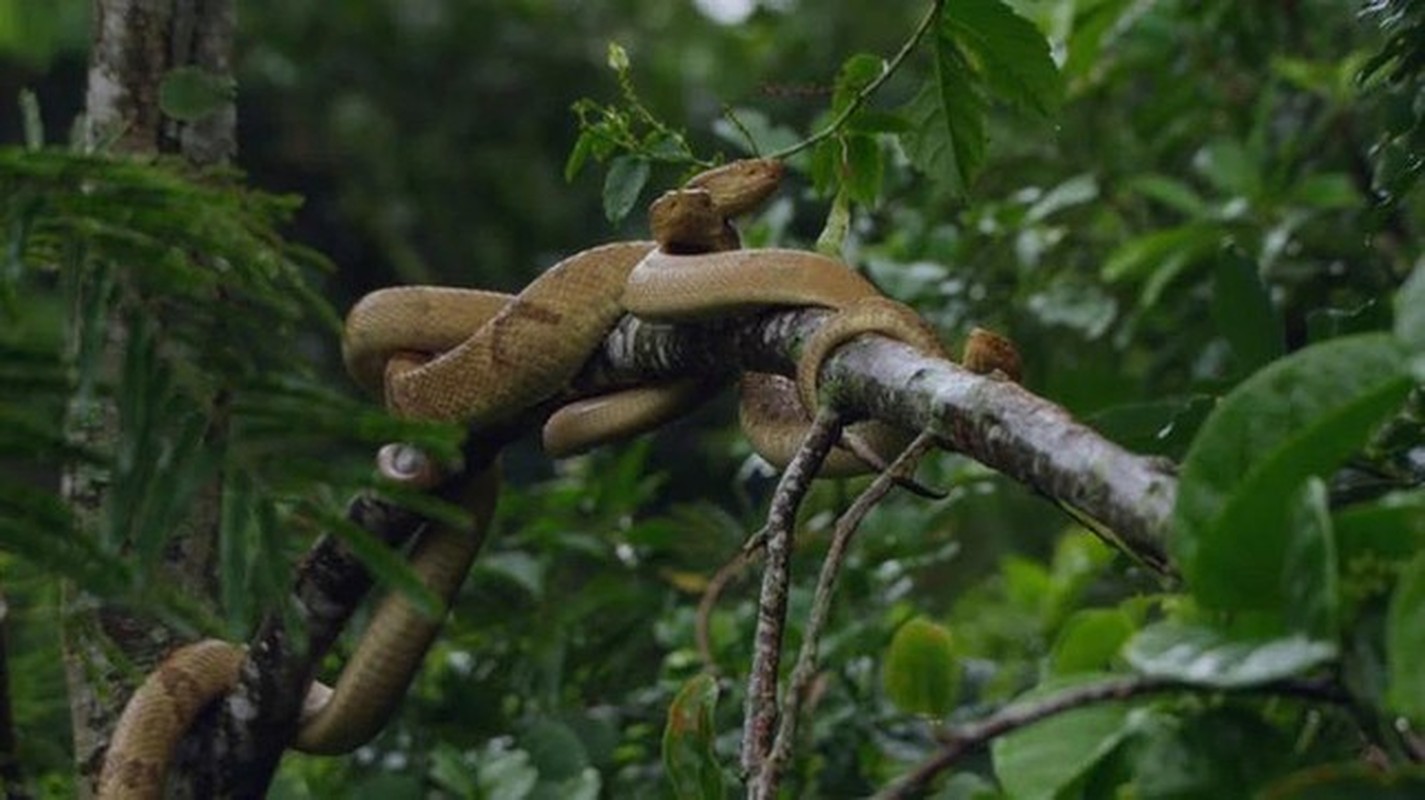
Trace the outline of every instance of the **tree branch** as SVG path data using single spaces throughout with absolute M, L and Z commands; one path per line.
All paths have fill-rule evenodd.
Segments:
M 1216 692 L 1221 690 L 1164 679 L 1136 676 L 1073 687 L 1048 697 L 1012 704 L 980 720 L 955 727 L 942 737 L 944 743 L 938 751 L 900 779 L 875 795 L 876 800 L 892 800 L 914 796 L 961 757 L 997 737 L 1057 714 L 1096 703 L 1123 701 L 1140 695 L 1170 691 Z M 1341 703 L 1345 697 L 1325 683 L 1309 681 L 1285 681 L 1239 690 L 1244 693 L 1258 693 L 1295 698 L 1317 702 Z
M 759 599 L 753 659 L 750 670 L 744 719 L 741 765 L 749 780 L 755 780 L 771 747 L 777 716 L 777 686 L 790 583 L 790 563 L 797 511 L 817 471 L 840 436 L 842 428 L 839 415 L 831 406 L 825 406 L 818 414 L 796 454 L 781 476 L 767 518 L 767 524 L 761 537 L 765 540 L 766 560 Z M 757 797 L 754 782 L 752 797 Z
M 929 357 L 884 337 L 867 334 L 836 350 L 822 367 L 821 378 L 832 399 L 852 419 L 863 416 L 887 421 L 913 431 L 929 429 L 946 445 L 1046 496 L 1069 506 L 1105 527 L 1117 545 L 1153 568 L 1170 574 L 1168 547 L 1176 484 L 1172 462 L 1129 452 L 1073 418 L 1065 409 L 1011 381 L 972 373 L 947 360 Z M 652 324 L 628 318 L 607 338 L 603 352 L 588 366 L 578 383 L 580 389 L 734 368 L 793 375 L 800 346 L 830 314 L 822 309 L 776 311 L 734 322 L 697 325 Z
M 816 584 L 812 606 L 804 628 L 802 641 L 781 709 L 781 720 L 771 751 L 758 776 L 753 797 L 776 798 L 782 772 L 790 760 L 795 741 L 802 703 L 816 674 L 820 637 L 829 619 L 837 580 L 852 540 L 865 517 L 894 487 L 897 479 L 909 477 L 918 461 L 933 445 L 932 436 L 923 431 L 858 497 L 838 520 Z

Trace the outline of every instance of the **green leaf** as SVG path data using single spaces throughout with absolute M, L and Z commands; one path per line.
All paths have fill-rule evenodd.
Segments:
M 1272 303 L 1267 288 L 1263 283 L 1257 265 L 1239 248 L 1232 246 L 1224 249 L 1214 267 L 1212 316 L 1218 330 L 1232 347 L 1238 368 L 1244 372 L 1252 372 L 1281 356 L 1285 348 L 1283 324 L 1279 313 Z
M 616 223 L 625 218 L 632 209 L 649 177 L 650 165 L 645 159 L 625 155 L 614 158 L 610 165 L 603 188 L 603 203 L 606 216 L 609 221 Z
M 1425 491 L 1392 493 L 1371 502 L 1351 506 L 1337 512 L 1334 521 L 1340 563 L 1346 568 L 1357 559 L 1405 561 L 1425 547 Z
M 874 205 L 879 198 L 884 175 L 884 161 L 879 143 L 875 137 L 860 135 L 849 135 L 844 138 L 844 160 L 841 173 L 841 182 L 846 186 L 853 201 L 866 205 Z
M 1386 633 L 1387 660 L 1389 667 L 1389 685 L 1387 700 L 1392 709 L 1411 718 L 1417 726 L 1425 722 L 1425 671 L 1419 667 L 1425 660 L 1425 586 L 1425 554 L 1420 554 L 1406 567 L 1393 594 L 1388 613 Z
M 185 66 L 171 70 L 164 75 L 159 88 L 159 106 L 165 115 L 186 122 L 194 122 L 220 110 L 231 104 L 236 95 L 236 85 L 231 77 L 215 74 L 195 66 Z
M 1049 663 L 1052 674 L 1059 675 L 1087 672 L 1104 672 L 1110 667 L 1125 643 L 1134 632 L 1134 623 L 1124 611 L 1117 609 L 1085 609 L 1076 612 L 1065 621 L 1050 652 Z
M 1194 189 L 1186 183 L 1175 178 L 1158 174 L 1144 174 L 1133 178 L 1125 183 L 1126 188 L 1159 202 L 1192 218 L 1201 218 L 1207 216 L 1209 211 L 1208 205 Z
M 968 56 L 968 60 L 977 65 L 979 75 L 996 95 L 1014 105 L 1049 117 L 1064 99 L 1062 79 L 1050 55 L 1048 41 L 1032 23 L 998 0 L 957 0 L 946 5 L 941 18 L 940 38 L 946 39 Z
M 926 82 L 904 110 L 912 128 L 901 137 L 907 153 L 915 167 L 934 180 L 945 182 L 957 192 L 965 192 L 983 163 L 985 156 L 986 138 L 985 134 L 986 116 L 985 106 L 979 90 L 972 82 L 970 68 L 963 56 L 954 46 L 937 37 L 935 47 L 935 79 Z
M 531 762 L 539 772 L 541 781 L 563 781 L 580 776 L 590 763 L 579 738 L 570 726 L 556 720 L 541 719 L 535 721 L 519 737 L 520 746 L 529 753 Z
M 949 630 L 926 619 L 918 618 L 905 623 L 894 636 L 884 658 L 883 681 L 888 697 L 902 712 L 942 718 L 955 708 L 959 688 L 960 666 L 955 657 Z
M 1313 477 L 1307 479 L 1291 504 L 1291 528 L 1293 533 L 1289 540 L 1283 569 L 1286 623 L 1289 630 L 1298 631 L 1314 638 L 1334 640 L 1338 635 L 1341 594 L 1336 547 L 1328 504 L 1327 488 L 1321 479 Z
M 1337 648 L 1333 642 L 1311 640 L 1299 634 L 1286 637 L 1260 640 L 1235 638 L 1216 629 L 1173 621 L 1164 621 L 1146 627 L 1130 640 L 1124 652 L 1129 663 L 1143 675 L 1220 688 L 1234 688 L 1258 685 L 1294 676 L 1328 663 L 1337 656 Z
M 1143 280 L 1169 269 L 1179 269 L 1192 264 L 1218 243 L 1220 232 L 1216 226 L 1196 223 L 1158 231 L 1130 240 L 1121 245 L 1109 256 L 1101 270 L 1101 277 L 1107 281 Z
M 438 786 L 451 792 L 457 797 L 470 798 L 479 796 L 479 786 L 474 768 L 457 749 L 448 743 L 442 742 L 435 746 L 430 755 L 431 761 L 429 772 L 431 780 Z
M 714 751 L 716 735 L 713 718 L 719 692 L 716 679 L 711 674 L 703 673 L 692 678 L 681 687 L 669 706 L 662 744 L 663 761 L 675 796 L 680 799 L 721 800 L 725 792 L 722 771 Z
M 853 55 L 843 62 L 836 79 L 831 109 L 833 113 L 839 113 L 849 106 L 859 92 L 866 86 L 878 78 L 885 71 L 885 62 L 880 56 L 863 53 Z
M 1253 789 L 1277 774 L 1289 760 L 1293 743 L 1277 728 L 1263 720 L 1255 711 L 1242 707 L 1225 706 L 1206 709 L 1151 726 L 1143 746 L 1134 750 L 1136 796 L 1137 800 L 1179 800 L 1217 798 L 1257 797 Z
M 1099 55 L 1105 39 L 1112 37 L 1112 31 L 1116 29 L 1122 16 L 1132 5 L 1132 0 L 1081 0 L 1074 5 L 1075 19 L 1067 43 L 1068 56 L 1064 63 L 1063 73 L 1072 79 L 1085 75 L 1100 65 Z
M 595 131 L 586 128 L 582 130 L 569 155 L 564 168 L 564 179 L 568 182 L 572 182 L 582 169 L 588 158 L 593 152 L 599 136 Z
M 1095 178 L 1089 174 L 1080 174 L 1068 178 L 1048 191 L 1028 208 L 1025 214 L 1025 221 L 1032 223 L 1041 222 L 1061 210 L 1088 203 L 1099 197 L 1099 187 Z
M 1057 797 L 1116 749 L 1133 729 L 1131 722 L 1133 705 L 1125 703 L 1103 703 L 1077 709 L 1050 717 L 995 740 L 991 750 L 996 775 L 1008 796 L 1020 800 L 1047 800 Z M 1057 682 L 1051 686 L 1035 690 L 1018 701 L 1027 703 L 1048 698 L 1058 689 L 1091 682 L 1077 677 L 1072 683 Z
M 1219 190 L 1225 194 L 1253 198 L 1257 196 L 1261 188 L 1261 178 L 1258 162 L 1241 143 L 1234 140 L 1220 139 L 1207 144 L 1194 155 L 1193 166 Z
M 1291 535 L 1287 519 L 1288 502 L 1307 476 L 1325 474 L 1363 444 L 1377 424 L 1398 407 L 1411 385 L 1401 369 L 1400 351 L 1385 334 L 1368 334 L 1334 340 L 1304 349 L 1259 371 L 1227 396 L 1204 424 L 1182 464 L 1175 511 L 1174 553 L 1194 595 L 1207 609 L 1267 611 L 1285 620 L 1284 572 Z

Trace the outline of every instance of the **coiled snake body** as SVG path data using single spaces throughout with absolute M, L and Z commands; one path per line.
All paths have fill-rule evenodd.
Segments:
M 822 359 L 842 341 L 868 331 L 890 335 L 929 353 L 941 354 L 936 335 L 908 309 L 882 297 L 872 285 L 833 259 L 798 250 L 739 249 L 728 219 L 759 206 L 777 187 L 783 170 L 779 162 L 749 159 L 706 172 L 655 202 L 650 215 L 657 242 L 618 242 L 582 251 L 546 271 L 517 296 L 465 289 L 409 287 L 380 290 L 359 301 L 347 318 L 342 353 L 356 382 L 381 394 L 395 412 L 414 417 L 491 425 L 559 395 L 623 314 L 668 321 L 715 317 L 778 305 L 812 305 L 842 311 L 805 345 L 797 383 L 766 389 L 771 378 L 753 378 L 744 390 L 743 424 L 755 446 L 770 462 L 785 463 L 797 447 L 806 414 L 789 422 L 788 406 L 815 405 L 815 378 Z M 202 706 L 232 689 L 246 653 L 237 645 L 208 639 L 174 651 L 135 692 L 116 727 L 101 776 L 100 795 L 104 798 L 161 796 L 167 767 L 176 744 Z M 385 597 L 333 690 L 318 685 L 310 692 L 293 746 L 309 752 L 338 753 L 354 749 L 377 734 L 400 699 L 439 626 L 397 592 Z M 655 426 L 685 409 L 694 393 L 684 386 L 642 387 L 573 404 L 554 414 L 544 429 L 546 449 L 560 456 Z M 465 531 L 437 525 L 423 536 L 411 554 L 412 570 L 440 597 L 452 600 L 480 543 L 494 507 L 497 481 L 493 467 L 472 478 L 462 499 L 474 513 Z M 825 469 L 841 473 L 867 469 L 858 457 L 842 450 Z M 875 429 L 863 434 L 874 450 L 891 447 Z

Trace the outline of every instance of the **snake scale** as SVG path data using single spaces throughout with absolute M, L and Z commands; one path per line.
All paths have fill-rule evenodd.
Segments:
M 795 451 L 816 401 L 816 376 L 822 360 L 841 343 L 867 331 L 884 334 L 930 354 L 943 355 L 936 333 L 908 308 L 882 297 L 873 285 L 832 258 L 792 249 L 741 249 L 730 219 L 759 207 L 779 186 L 783 170 L 779 161 L 740 160 L 700 174 L 653 203 L 649 217 L 656 241 L 615 242 L 579 252 L 548 269 L 516 296 L 476 290 L 422 286 L 384 289 L 364 297 L 348 314 L 343 339 L 343 358 L 354 380 L 406 417 L 493 425 L 560 395 L 623 314 L 674 322 L 743 314 L 775 306 L 820 306 L 838 312 L 804 346 L 796 383 L 778 376 L 744 376 L 741 422 L 756 450 L 772 463 L 785 464 Z M 201 709 L 236 686 L 245 648 L 217 640 L 206 640 L 174 650 L 135 691 L 115 728 L 100 777 L 100 798 L 161 797 L 174 748 Z M 292 748 L 317 753 L 347 753 L 375 736 L 395 709 L 441 622 L 422 614 L 399 592 L 384 597 L 333 689 L 315 683 L 307 696 Z M 544 430 L 545 450 L 558 457 L 658 426 L 700 400 L 706 389 L 688 381 L 633 388 L 570 403 L 551 415 Z M 471 477 L 460 500 L 474 513 L 464 530 L 436 524 L 423 534 L 409 556 L 413 572 L 447 604 L 454 598 L 494 511 L 498 479 L 493 467 Z M 890 459 L 902 438 L 871 423 L 849 429 L 877 458 Z M 838 447 L 823 474 L 845 474 L 868 469 L 863 458 Z M 1017 373 L 1017 361 L 996 355 L 973 358 L 976 370 Z M 400 468 L 382 461 L 387 476 L 410 481 Z

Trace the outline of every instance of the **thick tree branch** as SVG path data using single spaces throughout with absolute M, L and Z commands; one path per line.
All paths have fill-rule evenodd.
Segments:
M 944 444 L 1081 513 L 1103 525 L 1120 546 L 1145 563 L 1168 573 L 1168 541 L 1177 484 L 1170 461 L 1131 453 L 1076 420 L 1060 406 L 1012 382 L 997 377 L 974 374 L 949 361 L 925 356 L 899 343 L 877 336 L 864 336 L 837 350 L 822 368 L 823 391 L 847 412 L 877 418 L 914 430 L 932 429 Z M 731 324 L 661 325 L 626 319 L 608 338 L 604 351 L 586 370 L 581 383 L 586 388 L 659 376 L 688 375 L 738 368 L 792 375 L 800 346 L 828 315 L 827 311 L 806 309 L 774 312 Z

